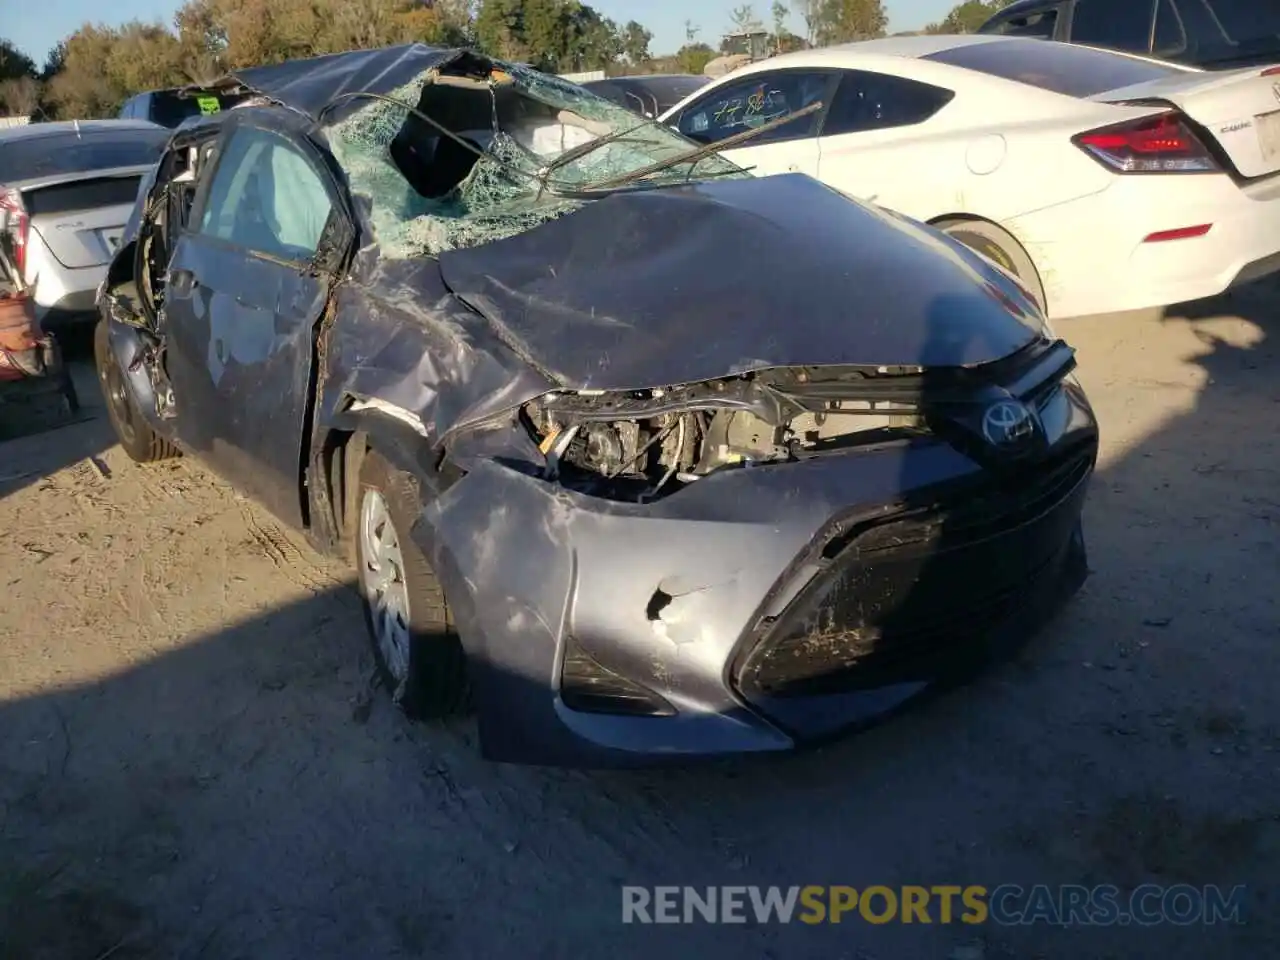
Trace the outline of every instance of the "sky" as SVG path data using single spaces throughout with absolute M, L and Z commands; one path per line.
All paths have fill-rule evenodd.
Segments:
M 86 21 L 104 22 L 111 26 L 133 19 L 170 21 L 183 0 L 118 0 L 107 6 L 96 0 L 40 0 L 36 5 L 27 0 L 0 0 L 0 35 L 14 42 L 41 66 L 50 48 Z M 588 0 L 599 12 L 617 21 L 639 20 L 655 35 L 650 49 L 656 54 L 675 52 L 685 41 L 685 20 L 691 20 L 700 29 L 699 38 L 715 47 L 718 37 L 729 29 L 730 11 L 741 5 L 742 0 Z M 890 16 L 890 32 L 916 29 L 943 16 L 957 0 L 884 0 Z M 753 5 L 758 18 L 768 20 L 772 1 L 758 0 Z M 792 15 L 792 31 L 804 33 L 798 16 Z M 38 6 L 39 14 L 14 15 L 21 9 L 31 11 Z

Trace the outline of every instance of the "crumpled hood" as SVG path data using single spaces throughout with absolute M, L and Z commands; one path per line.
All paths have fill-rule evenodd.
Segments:
M 701 381 L 767 367 L 830 364 L 951 366 L 975 365 L 1005 357 L 1038 337 L 1041 319 L 1024 292 L 1000 270 L 951 239 L 897 215 L 854 201 L 804 175 L 785 175 L 617 193 L 515 237 L 441 255 L 440 271 L 452 291 L 484 316 L 499 337 L 525 360 L 567 387 L 619 390 Z

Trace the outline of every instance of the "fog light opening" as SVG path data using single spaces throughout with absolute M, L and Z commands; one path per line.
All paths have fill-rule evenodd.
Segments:
M 620 675 L 599 664 L 574 638 L 569 637 L 561 678 L 560 696 L 564 705 L 575 712 L 643 717 L 665 717 L 674 715 L 677 711 L 665 699 L 638 683 Z

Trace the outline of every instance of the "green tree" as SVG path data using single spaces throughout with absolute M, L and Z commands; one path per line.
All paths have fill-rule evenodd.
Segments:
M 730 24 L 734 33 L 749 33 L 761 29 L 762 25 L 761 21 L 756 17 L 753 6 L 748 3 L 734 9 L 730 15 Z
M 59 41 L 48 53 L 39 79 L 46 82 L 63 69 L 66 57 L 66 41 Z
M 688 74 L 701 75 L 708 63 L 716 57 L 716 51 L 706 43 L 695 42 L 686 44 L 677 52 L 676 57 L 681 71 Z
M 478 45 L 487 53 L 507 60 L 524 60 L 529 55 L 523 44 L 523 3 L 519 0 L 481 0 L 473 24 L 473 32 Z
M 790 15 L 790 9 L 780 0 L 775 0 L 771 9 L 774 31 L 770 39 L 770 45 L 776 54 L 781 54 L 803 49 L 806 45 L 804 39 L 795 35 L 788 29 L 787 22 Z
M 648 59 L 649 34 L 638 22 L 621 30 L 612 21 L 603 17 L 593 7 L 575 0 L 481 0 L 473 24 L 475 42 L 485 52 L 503 59 L 528 62 L 542 69 L 557 71 L 598 69 L 608 67 L 623 54 L 625 44 L 640 61 Z
M 565 54 L 561 58 L 560 71 L 579 71 L 605 69 L 616 63 L 622 53 L 620 30 L 613 21 L 600 15 L 595 9 L 587 5 L 574 3 L 571 18 L 572 27 Z
M 132 21 L 118 28 L 87 24 L 66 39 L 62 68 L 48 80 L 48 98 L 57 115 L 67 119 L 115 116 L 126 97 L 142 90 L 169 85 L 180 80 L 177 38 L 161 24 Z
M 176 13 L 171 26 L 134 21 L 115 28 L 87 23 L 52 50 L 40 76 L 33 62 L 10 44 L 0 43 L 0 77 L 23 82 L 0 89 L 0 101 L 9 109 L 30 104 L 44 80 L 44 114 L 84 118 L 114 115 L 127 97 L 144 90 L 212 81 L 229 70 L 343 51 L 415 41 L 457 47 L 471 42 L 499 58 L 528 62 L 555 72 L 608 68 L 624 56 L 633 67 L 648 67 L 651 34 L 636 20 L 621 27 L 579 0 L 439 0 L 433 3 L 422 0 L 188 0 Z
M 9 40 L 0 37 L 0 81 L 13 80 L 25 77 L 34 78 L 38 76 L 36 65 L 33 60 Z
M 816 39 L 817 45 L 828 45 L 884 37 L 888 21 L 888 17 L 882 0 L 826 0 L 820 11 Z
M 827 5 L 827 0 L 798 0 L 800 14 L 805 24 L 806 30 L 805 39 L 811 44 L 816 44 Z
M 619 32 L 619 46 L 622 54 L 631 65 L 636 66 L 646 63 L 651 59 L 650 46 L 653 34 L 637 21 L 632 20 L 627 22 Z
M 925 28 L 925 33 L 936 34 L 964 34 L 976 32 L 992 15 L 1010 4 L 1014 0 L 966 0 L 956 6 L 939 22 Z
M 182 51 L 182 71 L 189 81 L 201 82 L 228 69 L 411 41 L 438 44 L 461 42 L 461 28 L 447 23 L 439 10 L 413 0 L 189 0 L 175 15 L 175 28 Z
M 53 50 L 46 66 L 48 104 L 58 116 L 86 118 L 114 115 L 127 97 L 145 90 L 211 81 L 230 69 L 343 51 L 413 41 L 448 43 L 460 33 L 460 27 L 447 25 L 439 11 L 416 0 L 190 0 L 176 12 L 172 29 L 160 23 L 129 22 L 117 28 L 86 24 Z
M 20 50 L 10 41 L 0 38 L 0 111 L 9 116 L 30 116 L 37 112 L 41 94 L 36 65 L 32 59 Z
M 790 14 L 789 8 L 779 0 L 775 0 L 771 8 L 775 36 L 781 38 L 787 31 L 787 19 Z

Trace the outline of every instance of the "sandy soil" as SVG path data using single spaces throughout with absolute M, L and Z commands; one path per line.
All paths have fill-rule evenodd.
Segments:
M 1017 958 L 1275 956 L 1280 948 L 1274 867 L 1280 842 L 1280 615 L 1280 392 L 1275 290 L 1169 314 L 1109 316 L 1064 323 L 1105 430 L 1104 455 L 1087 510 L 1093 577 L 1071 610 L 1017 659 L 967 688 L 881 728 L 813 754 L 681 771 L 603 774 L 495 766 L 478 759 L 470 722 L 443 729 L 407 725 L 371 686 L 372 665 L 347 570 L 321 563 L 266 515 L 186 461 L 137 468 L 113 445 L 88 369 L 80 371 L 94 420 L 0 445 L 0 958 L 30 960 L 461 957 L 632 957 Z M 1137 883 L 1249 884 L 1245 926 L 1072 929 L 900 925 L 623 927 L 620 884 Z

